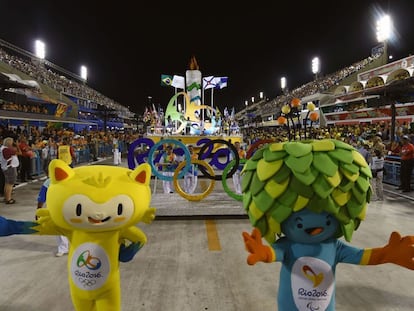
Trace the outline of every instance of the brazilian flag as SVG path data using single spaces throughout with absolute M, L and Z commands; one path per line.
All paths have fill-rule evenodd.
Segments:
M 172 86 L 173 77 L 174 76 L 170 75 L 161 74 L 161 86 Z

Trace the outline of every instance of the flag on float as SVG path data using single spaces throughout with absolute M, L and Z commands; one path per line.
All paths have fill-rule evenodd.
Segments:
M 229 115 L 228 109 L 229 108 L 225 107 L 224 112 L 224 116 L 226 119 Z
M 171 86 L 175 87 L 176 88 L 185 89 L 185 80 L 184 76 L 182 76 L 174 75 L 172 79 Z
M 161 76 L 161 86 L 171 86 L 177 88 L 185 89 L 185 80 L 183 76 L 173 75 L 175 76 L 163 74 Z
M 227 87 L 228 77 L 216 77 L 215 80 L 215 89 L 224 89 L 222 88 Z
M 173 80 L 173 76 L 171 75 L 161 74 L 161 86 L 171 86 L 171 84 Z
M 207 76 L 209 77 L 204 77 L 203 80 L 203 89 L 208 89 L 217 87 L 216 86 L 216 84 L 215 79 L 217 79 L 213 76 Z

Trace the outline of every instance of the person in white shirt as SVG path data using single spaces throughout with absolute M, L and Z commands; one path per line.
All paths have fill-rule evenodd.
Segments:
M 376 149 L 375 148 L 373 157 L 372 157 L 370 165 L 373 177 L 371 181 L 372 192 L 373 194 L 372 201 L 383 201 L 384 199 L 383 192 L 384 158 L 382 153 L 380 149 Z

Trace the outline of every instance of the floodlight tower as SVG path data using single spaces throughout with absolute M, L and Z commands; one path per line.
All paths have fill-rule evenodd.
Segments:
M 392 26 L 392 21 L 389 15 L 385 15 L 383 16 L 377 20 L 377 24 L 376 28 L 377 30 L 376 34 L 378 42 L 382 42 L 384 47 L 384 51 L 383 54 L 385 58 L 385 63 L 389 62 L 388 61 L 388 49 L 387 44 L 388 46 L 388 40 L 389 40 L 391 36 Z
M 42 60 L 45 59 L 45 44 L 44 42 L 40 40 L 36 40 L 35 43 L 35 53 L 36 57 L 37 57 Z
M 312 72 L 315 76 L 315 80 L 319 79 L 318 78 L 318 75 L 320 71 L 320 62 L 318 57 L 314 57 L 312 60 Z
M 282 93 L 285 94 L 286 92 L 287 82 L 285 77 L 282 77 L 281 80 L 281 85 Z
M 83 65 L 82 65 L 80 69 L 80 75 L 84 82 L 86 83 L 87 79 L 87 73 L 88 75 L 87 68 L 87 67 Z

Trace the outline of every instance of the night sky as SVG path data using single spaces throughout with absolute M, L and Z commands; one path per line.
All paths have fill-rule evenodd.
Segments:
M 245 101 L 258 96 L 261 91 L 271 99 L 281 94 L 280 78 L 285 75 L 288 88 L 292 89 L 312 80 L 311 59 L 317 55 L 321 62 L 321 74 L 329 74 L 370 56 L 371 48 L 377 45 L 375 24 L 380 13 L 389 13 L 394 21 L 394 36 L 389 43 L 389 52 L 395 60 L 414 53 L 414 0 L 366 1 L 355 0 L 345 1 L 199 1 L 30 1 L 0 0 L 0 38 L 28 51 L 34 52 L 34 40 L 39 39 L 46 43 L 46 59 L 78 75 L 82 64 L 88 67 L 88 85 L 110 98 L 140 114 L 148 104 L 148 96 L 152 96 L 152 102 L 165 108 L 169 100 L 174 94 L 174 88 L 160 86 L 160 74 L 185 76 L 191 56 L 195 56 L 203 76 L 228 76 L 228 87 L 214 92 L 214 103 L 221 109 L 235 107 L 236 111 L 243 109 Z

